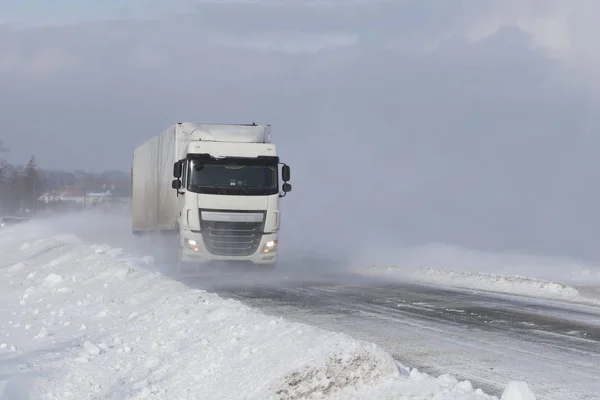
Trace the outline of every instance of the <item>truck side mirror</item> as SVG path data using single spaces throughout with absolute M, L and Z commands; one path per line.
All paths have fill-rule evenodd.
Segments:
M 282 190 L 286 193 L 291 192 L 292 190 L 292 185 L 286 182 L 282 186 Z
M 286 182 L 290 180 L 290 167 L 287 165 L 283 165 L 282 170 L 282 179 L 285 183 Z
M 172 188 L 176 190 L 177 190 L 181 189 L 182 185 L 181 181 L 178 179 L 174 179 L 172 182 Z
M 173 166 L 173 176 L 178 179 L 181 178 L 182 174 L 182 164 L 179 160 L 178 162 L 175 162 Z

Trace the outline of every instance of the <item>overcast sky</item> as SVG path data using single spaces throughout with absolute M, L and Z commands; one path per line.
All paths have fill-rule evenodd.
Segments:
M 47 1 L 8 0 L 0 3 L 0 79 L 0 131 L 11 161 L 24 162 L 33 153 L 43 167 L 92 170 L 129 169 L 133 147 L 177 121 L 271 123 L 283 159 L 292 165 L 294 192 L 285 198 L 288 222 L 316 232 L 324 225 L 343 228 L 348 238 L 422 243 L 438 241 L 492 250 L 515 250 L 598 258 L 600 141 L 600 55 L 596 41 L 600 3 L 593 0 L 511 0 L 483 2 L 479 0 L 313 1 L 302 0 L 228 1 L 129 1 L 127 7 L 116 1 Z

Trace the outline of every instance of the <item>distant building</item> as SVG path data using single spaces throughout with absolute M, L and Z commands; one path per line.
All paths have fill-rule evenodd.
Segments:
M 56 190 L 52 190 L 45 193 L 38 197 L 39 201 L 45 204 L 62 203 L 70 203 L 74 205 L 82 206 L 86 207 L 93 206 L 106 201 L 108 199 L 112 198 L 113 194 L 110 190 L 100 191 L 86 191 L 82 188 L 76 187 L 66 187 Z

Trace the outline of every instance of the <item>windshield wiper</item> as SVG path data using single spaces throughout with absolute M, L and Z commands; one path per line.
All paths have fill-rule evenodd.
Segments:
M 190 185 L 190 189 L 194 189 L 199 190 L 207 188 L 214 189 L 217 193 L 220 189 L 222 190 L 223 188 L 216 185 Z
M 232 188 L 236 188 L 240 190 L 243 194 L 248 194 L 248 192 L 246 188 L 247 187 L 241 186 L 231 186 Z

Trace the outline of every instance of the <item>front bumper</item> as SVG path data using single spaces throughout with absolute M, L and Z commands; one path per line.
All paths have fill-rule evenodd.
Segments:
M 274 264 L 277 260 L 277 247 L 266 252 L 264 250 L 267 243 L 271 242 L 278 243 L 278 233 L 263 234 L 260 243 L 255 253 L 248 255 L 239 256 L 235 255 L 219 255 L 210 253 L 205 245 L 201 232 L 183 231 L 180 240 L 180 261 L 192 263 L 214 261 L 248 261 L 257 264 Z M 189 244 L 191 240 L 193 244 Z

